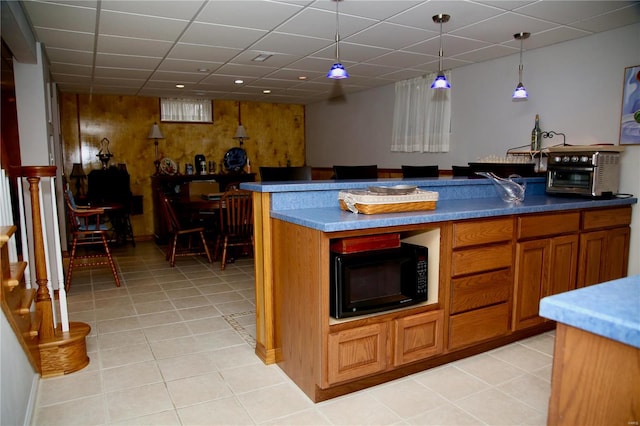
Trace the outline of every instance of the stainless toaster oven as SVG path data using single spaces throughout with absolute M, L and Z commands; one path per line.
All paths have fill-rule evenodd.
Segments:
M 584 196 L 594 198 L 605 198 L 612 197 L 618 192 L 620 175 L 620 148 L 606 146 L 603 150 L 601 146 L 565 146 L 550 150 L 547 167 L 546 190 L 548 194 Z

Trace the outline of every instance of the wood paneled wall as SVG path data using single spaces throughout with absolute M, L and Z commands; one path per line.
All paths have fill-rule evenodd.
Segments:
M 179 163 L 182 173 L 186 163 L 194 163 L 195 154 L 204 154 L 207 160 L 215 161 L 219 171 L 225 152 L 239 144 L 233 137 L 238 124 L 238 101 L 213 100 L 213 123 L 184 123 L 160 122 L 159 99 L 154 97 L 76 94 L 62 94 L 60 98 L 61 108 L 61 124 L 65 175 L 70 175 L 73 163 L 81 162 L 87 175 L 91 170 L 101 168 L 101 164 L 96 155 L 100 149 L 103 137 L 109 140 L 109 149 L 113 156 L 109 165 L 125 163 L 131 178 L 131 189 L 134 195 L 142 195 L 144 215 L 132 217 L 135 237 L 144 237 L 153 235 L 153 219 L 150 177 L 155 171 L 154 163 L 155 155 L 153 140 L 146 138 L 154 122 L 158 123 L 165 137 L 159 141 L 159 158 L 168 157 Z M 259 166 L 300 166 L 305 164 L 305 150 L 304 105 L 246 102 L 240 102 L 241 120 L 250 138 L 243 142 L 250 160 L 252 171 L 257 173 Z

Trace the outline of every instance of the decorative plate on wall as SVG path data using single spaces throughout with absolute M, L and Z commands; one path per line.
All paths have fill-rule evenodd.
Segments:
M 247 159 L 246 151 L 243 149 L 238 147 L 234 147 L 227 151 L 223 159 L 224 167 L 229 171 L 233 171 L 237 172 L 243 169 L 244 166 L 246 165 Z
M 173 175 L 177 173 L 178 172 L 176 164 L 172 159 L 168 158 L 163 158 L 160 162 L 160 172 L 163 174 L 169 175 Z

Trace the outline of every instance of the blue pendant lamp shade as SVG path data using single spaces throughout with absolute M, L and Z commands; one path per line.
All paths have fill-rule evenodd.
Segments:
M 439 61 L 439 72 L 431 86 L 432 89 L 450 89 L 451 87 L 442 70 L 442 59 L 443 55 L 442 42 L 442 24 L 448 22 L 451 16 L 447 14 L 439 14 L 432 17 L 434 23 L 440 23 L 440 38 Z
M 336 62 L 333 64 L 326 77 L 332 79 L 341 79 L 350 78 L 348 73 L 340 61 L 339 56 L 339 43 L 340 39 L 339 32 L 339 20 L 338 5 L 341 0 L 332 0 L 336 2 L 336 33 L 335 37 L 336 47 Z
M 330 70 L 327 75 L 327 78 L 336 79 L 340 79 L 349 78 L 349 75 L 344 67 L 341 63 L 338 62 L 333 64 Z
M 520 53 L 519 76 L 519 82 L 514 91 L 512 97 L 513 100 L 525 100 L 528 98 L 528 94 L 522 82 L 523 66 L 522 60 L 523 46 L 523 40 L 529 38 L 530 33 L 526 32 L 522 32 L 520 33 L 514 34 L 514 38 L 520 41 Z

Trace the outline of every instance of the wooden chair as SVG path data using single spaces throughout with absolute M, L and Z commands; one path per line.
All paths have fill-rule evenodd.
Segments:
M 312 171 L 310 166 L 304 166 L 274 167 L 262 166 L 259 168 L 261 181 L 287 181 L 310 180 L 312 179 Z
M 419 166 L 402 165 L 401 167 L 404 178 L 409 178 L 432 177 L 439 177 L 439 168 L 437 165 Z
M 378 174 L 377 165 L 347 166 L 333 165 L 334 175 L 334 179 L 378 179 Z
M 175 261 L 177 256 L 197 255 L 206 255 L 208 262 L 212 264 L 212 260 L 204 235 L 204 227 L 183 227 L 180 222 L 170 201 L 166 195 L 161 192 L 160 197 L 161 212 L 168 227 L 168 233 L 170 236 L 170 240 L 166 250 L 166 258 L 169 262 L 171 267 L 175 267 Z M 193 237 L 196 236 L 199 242 L 194 245 Z M 186 245 L 183 240 L 184 240 L 186 236 Z
M 77 206 L 72 193 L 67 185 L 64 194 L 72 239 L 65 289 L 69 291 L 71 283 L 72 273 L 75 267 L 83 267 L 105 265 L 109 265 L 113 274 L 117 287 L 120 287 L 120 280 L 108 245 L 107 238 L 111 230 L 107 223 L 103 223 L 104 215 L 104 209 L 100 208 L 93 208 Z M 79 246 L 83 246 L 88 250 L 84 255 L 80 255 L 77 250 Z M 90 252 L 89 249 L 98 249 L 101 253 Z
M 253 236 L 253 216 L 252 195 L 251 191 L 236 189 L 232 189 L 222 194 L 220 202 L 220 232 L 217 238 L 214 254 L 214 259 L 217 260 L 220 248 L 222 248 L 221 266 L 221 270 L 224 270 L 227 262 L 227 252 L 229 247 L 239 247 L 248 248 L 253 252 L 254 243 Z

